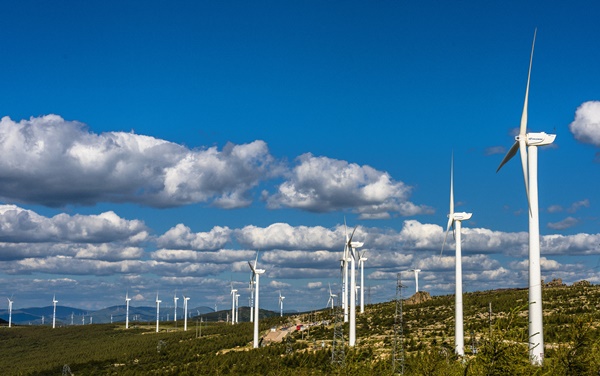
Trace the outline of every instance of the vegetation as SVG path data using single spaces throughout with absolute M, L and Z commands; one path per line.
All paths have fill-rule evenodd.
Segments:
M 357 314 L 357 346 L 352 349 L 346 348 L 344 365 L 331 364 L 331 345 L 334 331 L 331 310 L 294 316 L 265 318 L 261 320 L 261 333 L 266 334 L 271 327 L 291 326 L 298 322 L 313 323 L 307 330 L 293 332 L 282 342 L 274 342 L 258 349 L 252 349 L 252 324 L 246 322 L 234 326 L 221 322 L 203 323 L 200 329 L 195 321 L 188 322 L 188 332 L 162 323 L 160 333 L 155 333 L 153 323 L 126 330 L 121 323 L 63 327 L 55 329 L 45 326 L 0 327 L 0 375 L 38 375 L 61 374 L 65 364 L 77 375 L 136 375 L 149 374 L 172 375 L 388 375 L 399 373 L 401 367 L 392 368 L 393 334 L 395 303 L 390 302 L 366 306 L 365 314 Z M 508 290 L 470 293 L 464 295 L 466 356 L 460 360 L 454 353 L 454 296 L 440 296 L 419 304 L 404 306 L 404 374 L 412 375 L 597 375 L 600 368 L 600 341 L 599 318 L 600 286 L 578 285 L 544 289 L 544 305 L 546 357 L 543 367 L 531 366 L 528 359 L 527 336 L 527 290 Z M 488 308 L 491 301 L 493 310 L 491 325 Z

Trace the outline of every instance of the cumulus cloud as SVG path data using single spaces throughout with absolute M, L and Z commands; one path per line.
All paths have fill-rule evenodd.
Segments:
M 591 144 L 596 146 L 600 146 L 600 101 L 589 101 L 580 105 L 575 114 L 575 118 L 569 126 L 570 131 L 578 141 Z
M 350 208 L 360 214 L 361 219 L 388 218 L 393 214 L 408 216 L 434 212 L 430 207 L 416 205 L 409 201 L 412 188 L 401 182 L 395 181 L 385 172 L 379 171 L 367 165 L 362 166 L 344 161 L 323 157 L 316 157 L 308 153 L 297 158 L 297 164 L 290 173 L 288 179 L 279 186 L 277 193 L 268 197 L 267 202 L 270 208 L 288 207 L 301 209 L 313 212 L 326 212 Z
M 275 223 L 263 228 L 251 225 L 234 231 L 234 235 L 239 243 L 249 248 L 260 249 L 315 249 L 330 249 L 343 247 L 344 239 L 345 235 L 340 230 L 334 231 L 321 226 L 299 226 L 295 227 L 285 223 Z
M 170 229 L 156 240 L 159 247 L 175 249 L 212 250 L 216 250 L 221 248 L 227 244 L 230 240 L 231 230 L 227 227 L 216 226 L 208 232 L 204 232 L 192 233 L 191 229 L 183 224 L 177 224 L 176 226 Z
M 167 141 L 132 133 L 114 132 L 95 134 L 89 131 L 84 124 L 74 121 L 67 121 L 56 115 L 46 115 L 16 122 L 7 117 L 0 119 L 0 173 L 4 178 L 0 183 L 0 195 L 3 199 L 50 206 L 63 206 L 69 204 L 79 204 L 90 205 L 99 202 L 133 202 L 156 207 L 168 207 L 201 202 L 207 202 L 223 208 L 243 207 L 252 203 L 248 192 L 263 179 L 281 172 L 276 161 L 269 153 L 266 143 L 260 141 L 239 145 L 228 144 L 220 151 L 215 147 L 199 150 L 192 150 Z
M 24 209 L 14 205 L 0 205 L 0 260 L 16 260 L 28 258 L 42 258 L 48 256 L 63 256 L 78 259 L 92 259 L 110 261 L 137 259 L 141 257 L 143 253 L 142 245 L 149 240 L 148 229 L 142 221 L 136 220 L 127 220 L 120 217 L 113 212 L 107 212 L 96 215 L 74 215 L 60 214 L 50 218 L 42 216 L 33 211 Z
M 120 241 L 126 241 L 130 244 L 138 243 L 148 239 L 148 230 L 143 222 L 139 220 L 126 220 L 121 218 L 112 211 L 94 215 L 78 215 L 71 216 L 63 213 L 50 218 L 42 216 L 30 210 L 24 209 L 14 205 L 0 205 L 0 241 L 17 243 L 26 242 L 77 242 L 96 243 Z

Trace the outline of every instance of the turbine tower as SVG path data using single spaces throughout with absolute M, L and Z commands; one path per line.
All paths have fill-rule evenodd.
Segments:
M 334 307 L 334 298 L 338 296 L 334 294 L 333 294 L 331 289 L 331 285 L 329 283 L 329 298 L 326 306 L 329 306 L 330 302 L 331 304 L 331 308 L 333 311 Z
M 344 216 L 344 224 L 346 240 L 344 247 L 343 255 L 341 260 L 342 284 L 342 306 L 344 313 L 344 322 L 348 322 L 349 320 L 348 287 L 348 263 L 351 261 L 347 245 L 348 239 L 347 232 L 346 219 Z
M 187 322 L 188 314 L 187 316 L 188 308 L 188 300 L 191 298 L 184 295 L 183 297 L 184 301 L 184 331 L 187 331 Z
M 419 292 L 418 277 L 419 272 L 421 272 L 421 270 L 419 269 L 412 269 L 409 271 L 413 271 L 415 275 L 416 291 L 415 293 L 417 293 Z
M 235 323 L 237 324 L 239 321 L 239 300 L 240 294 L 235 293 L 235 304 L 236 308 L 235 313 Z
M 126 294 L 126 329 L 130 328 L 129 327 L 129 303 L 131 299 L 131 298 L 128 297 L 128 291 Z
M 174 321 L 176 324 L 177 320 L 177 302 L 179 299 L 175 293 L 174 298 Z
M 52 326 L 54 330 L 56 323 L 56 305 L 58 302 L 55 298 L 55 294 L 53 297 L 53 321 Z
M 355 262 L 358 258 L 357 252 L 355 252 L 355 248 L 359 248 L 365 245 L 361 242 L 353 242 L 352 239 L 357 227 L 355 227 L 349 239 L 347 233 L 347 227 L 346 230 L 347 247 L 350 258 L 350 285 L 349 318 L 349 346 L 354 348 L 356 341 L 356 278 L 355 271 L 356 273 Z
M 280 317 L 284 316 L 283 315 L 283 301 L 285 298 L 285 297 L 281 295 L 281 291 L 279 291 L 279 299 L 280 313 Z
M 360 278 L 360 313 L 364 313 L 364 263 L 369 259 L 365 257 L 366 251 L 366 250 L 361 253 L 359 251 L 359 264 L 361 277 Z
M 11 328 L 12 324 L 12 312 L 13 300 L 12 300 L 9 298 L 7 298 L 8 302 L 9 314 L 8 327 Z
M 250 261 L 248 263 L 252 271 L 253 277 L 255 281 L 255 304 L 254 311 L 255 309 L 254 318 L 254 338 L 253 347 L 258 349 L 259 325 L 259 279 L 260 275 L 265 273 L 265 269 L 257 269 L 258 251 L 253 265 Z
M 235 320 L 236 302 L 236 297 L 237 289 L 235 289 L 233 288 L 233 284 L 231 281 L 231 289 L 230 293 L 232 297 L 232 305 L 231 322 L 233 326 L 235 324 Z
M 463 309 L 462 274 L 462 264 L 461 241 L 461 224 L 463 220 L 471 219 L 472 213 L 461 212 L 457 213 L 454 212 L 453 174 L 453 158 L 452 156 L 451 165 L 450 194 L 450 202 L 447 227 L 441 252 L 443 253 L 444 248 L 451 226 L 454 230 L 455 238 L 455 248 L 456 252 L 455 259 L 455 351 L 457 355 L 464 356 L 464 332 Z
M 531 364 L 542 365 L 544 356 L 542 296 L 540 257 L 539 211 L 538 202 L 538 183 L 537 174 L 538 170 L 537 147 L 552 144 L 557 136 L 543 132 L 537 133 L 527 133 L 528 107 L 528 100 L 532 63 L 537 29 L 534 34 L 531 52 L 525 97 L 519 132 L 515 142 L 502 161 L 497 170 L 497 173 L 504 164 L 508 162 L 519 149 L 523 172 L 526 192 L 528 200 L 529 214 L 529 353 Z
M 254 309 L 253 311 L 254 303 L 254 276 L 255 275 L 251 274 L 250 283 L 249 282 L 250 298 L 250 303 L 249 301 L 250 309 L 250 322 L 253 322 L 254 320 Z
M 159 300 L 158 293 L 157 291 L 156 302 L 155 300 L 156 304 L 157 315 L 156 320 L 156 331 L 158 334 L 159 330 L 159 322 L 160 306 L 161 300 Z

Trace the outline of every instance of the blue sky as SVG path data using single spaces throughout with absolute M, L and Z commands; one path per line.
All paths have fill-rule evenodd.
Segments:
M 542 240 L 542 274 L 545 279 L 560 278 L 569 283 L 584 279 L 599 283 L 600 247 L 597 186 L 600 164 L 600 98 L 598 5 L 587 2 L 371 2 L 116 2 L 0 2 L 3 30 L 0 40 L 0 151 L 0 292 L 14 296 L 15 306 L 49 305 L 55 292 L 60 303 L 89 309 L 121 304 L 127 288 L 135 297 L 134 305 L 151 305 L 157 289 L 162 296 L 186 293 L 194 305 L 228 307 L 230 280 L 247 296 L 248 261 L 260 249 L 262 267 L 268 270 L 261 284 L 264 308 L 276 309 L 279 289 L 285 297 L 286 309 L 322 308 L 328 300 L 328 283 L 339 289 L 339 259 L 343 246 L 343 220 L 354 226 L 367 251 L 366 276 L 372 303 L 393 298 L 396 272 L 420 267 L 420 288 L 437 295 L 454 292 L 454 259 L 451 250 L 439 257 L 448 208 L 450 154 L 454 152 L 456 210 L 473 212 L 472 220 L 463 223 L 464 290 L 527 286 L 527 204 L 519 162 L 513 161 L 497 174 L 496 169 L 511 144 L 520 121 L 533 31 L 538 28 L 530 90 L 529 129 L 558 134 L 555 143 L 539 152 L 540 211 Z M 414 286 L 413 276 L 406 272 L 407 295 Z

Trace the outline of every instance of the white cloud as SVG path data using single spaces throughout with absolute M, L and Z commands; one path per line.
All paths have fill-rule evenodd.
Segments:
M 272 208 L 286 207 L 297 208 L 314 212 L 327 212 L 336 210 L 351 209 L 360 214 L 362 219 L 386 218 L 393 214 L 398 214 L 406 216 L 434 212 L 431 208 L 424 206 L 418 206 L 408 201 L 412 188 L 401 182 L 394 181 L 386 172 L 379 171 L 369 166 L 362 166 L 344 161 L 323 157 L 316 157 L 308 153 L 297 158 L 298 164 L 293 168 L 288 180 L 280 185 L 277 193 L 267 198 L 268 206 Z
M 310 289 L 320 289 L 323 285 L 323 283 L 321 282 L 311 282 L 307 283 L 307 288 Z
M 182 224 L 177 224 L 176 226 L 170 229 L 156 240 L 159 247 L 175 249 L 211 250 L 216 250 L 221 248 L 230 241 L 231 230 L 227 227 L 214 226 L 209 232 L 204 232 L 192 233 L 190 228 Z
M 335 248 L 342 249 L 345 236 L 338 226 L 335 232 L 321 226 L 310 227 L 306 226 L 300 226 L 294 227 L 285 223 L 275 223 L 263 228 L 251 225 L 234 231 L 234 235 L 239 243 L 249 248 L 260 249 L 273 249 L 277 248 L 282 249 L 331 249 Z
M 585 199 L 573 203 L 567 210 L 567 211 L 571 213 L 575 213 L 577 211 L 581 208 L 588 208 L 590 205 L 589 199 Z
M 566 229 L 571 228 L 579 224 L 579 220 L 573 217 L 568 217 L 558 222 L 550 223 L 547 224 L 548 227 L 555 230 L 562 230 Z
M 215 147 L 198 150 L 191 150 L 179 145 L 152 137 L 121 132 L 91 133 L 83 123 L 67 121 L 55 114 L 16 122 L 5 116 L 0 121 L 0 174 L 5 177 L 0 184 L 0 196 L 7 200 L 52 206 L 62 206 L 68 204 L 94 204 L 98 202 L 133 202 L 156 207 L 167 207 L 199 202 L 207 202 L 219 207 L 230 208 L 246 206 L 250 204 L 249 190 L 257 185 L 261 180 L 281 173 L 280 167 L 269 153 L 266 143 L 260 141 L 239 145 L 228 144 L 220 151 Z
M 600 146 L 600 101 L 589 101 L 580 105 L 575 114 L 575 118 L 569 126 L 570 131 L 578 141 L 591 144 L 596 146 Z

